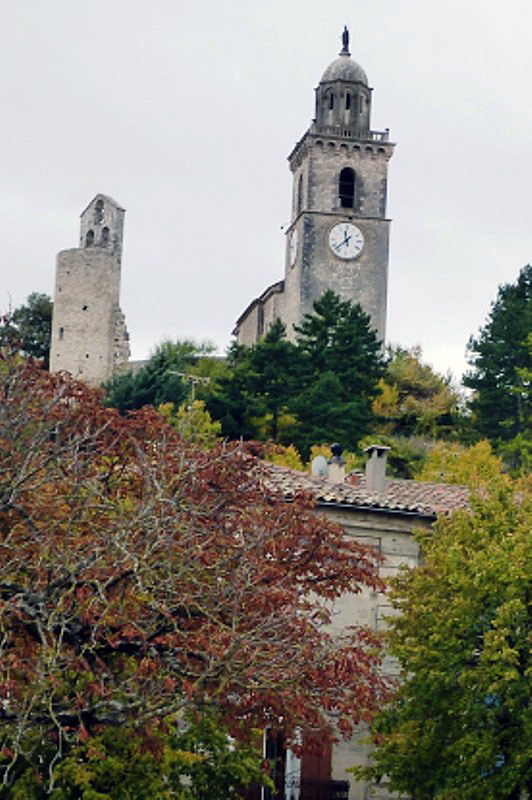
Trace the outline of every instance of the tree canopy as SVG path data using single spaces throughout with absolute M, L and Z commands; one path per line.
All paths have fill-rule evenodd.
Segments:
M 214 346 L 208 343 L 199 344 L 191 340 L 173 341 L 168 340 L 159 344 L 150 358 L 139 369 L 115 374 L 105 386 L 107 404 L 118 409 L 122 412 L 139 409 L 147 405 L 157 406 L 171 402 L 177 409 L 189 394 L 185 376 L 196 368 L 200 357 L 209 355 L 214 350 Z
M 500 287 L 485 324 L 476 337 L 471 337 L 468 347 L 470 369 L 463 378 L 463 384 L 473 390 L 470 406 L 473 416 L 473 425 L 480 436 L 488 438 L 495 445 L 506 443 L 519 436 L 528 442 L 528 453 L 531 447 L 532 433 L 530 427 L 530 374 L 532 359 L 530 336 L 532 329 L 532 266 L 527 265 L 521 271 L 515 284 L 505 284 Z
M 2 358 L 0 365 L 0 683 L 0 766 L 5 784 L 29 766 L 49 788 L 54 771 L 68 753 L 111 728 L 131 729 L 148 739 L 152 728 L 193 709 L 214 705 L 231 731 L 266 725 L 283 728 L 288 740 L 298 731 L 321 739 L 349 732 L 379 704 L 386 686 L 379 674 L 378 640 L 372 632 L 357 628 L 338 638 L 327 630 L 332 600 L 346 592 L 383 588 L 376 571 L 378 555 L 344 536 L 342 530 L 315 514 L 311 501 L 301 494 L 289 504 L 268 487 L 268 469 L 237 445 L 200 450 L 184 441 L 162 416 L 149 407 L 125 416 L 101 405 L 101 394 L 63 375 L 52 375 L 34 366 Z
M 391 652 L 400 661 L 403 679 L 393 702 L 379 715 L 373 731 L 375 744 L 374 767 L 364 771 L 373 778 L 389 780 L 390 788 L 421 800 L 517 800 L 532 797 L 532 705 L 531 701 L 532 581 L 532 492 L 522 483 L 517 492 L 503 482 L 495 482 L 491 494 L 471 498 L 471 513 L 464 511 L 438 521 L 434 531 L 418 535 L 424 554 L 423 565 L 402 575 L 395 583 L 393 599 L 401 613 L 392 619 L 389 637 Z
M 209 409 L 214 417 L 221 420 L 223 434 L 231 438 L 270 438 L 283 444 L 295 444 L 305 459 L 313 444 L 338 441 L 346 448 L 354 448 L 363 435 L 369 431 L 373 417 L 372 404 L 379 391 L 377 383 L 385 368 L 379 344 L 368 317 L 359 306 L 343 301 L 331 291 L 326 291 L 297 329 L 295 344 L 287 340 L 284 326 L 278 319 L 269 329 L 264 337 L 251 348 L 233 344 L 228 361 L 229 372 L 217 382 L 212 395 L 206 398 Z
M 429 364 L 423 363 L 421 347 L 415 347 L 408 349 L 395 345 L 387 349 L 386 371 L 380 382 L 382 393 L 375 399 L 374 410 L 377 415 L 377 427 L 384 433 L 406 437 L 419 436 L 434 438 L 446 438 L 456 427 L 456 413 L 461 400 L 458 392 L 452 387 L 450 377 L 437 374 Z
M 48 369 L 49 365 L 53 304 L 49 295 L 34 292 L 29 295 L 25 304 L 17 308 L 5 317 L 4 322 L 0 330 L 0 342 L 14 346 L 24 355 L 42 360 L 44 368 Z

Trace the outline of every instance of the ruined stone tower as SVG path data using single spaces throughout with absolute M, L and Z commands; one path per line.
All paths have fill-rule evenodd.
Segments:
M 290 339 L 294 334 L 294 328 L 326 289 L 331 289 L 343 299 L 360 304 L 368 314 L 380 340 L 385 338 L 390 220 L 386 216 L 387 170 L 394 146 L 389 140 L 389 131 L 371 131 L 371 92 L 365 72 L 350 56 L 348 31 L 344 28 L 341 51 L 336 59 L 327 67 L 315 91 L 315 117 L 306 133 L 295 146 L 288 158 L 293 178 L 291 217 L 286 233 L 285 277 L 252 301 L 238 320 L 234 332 L 240 343 L 249 345 L 255 342 L 277 317 L 285 323 Z
M 125 210 L 109 197 L 98 193 L 81 215 L 79 248 L 62 251 L 57 255 L 56 278 L 52 326 L 50 368 L 52 372 L 64 370 L 92 385 L 99 385 L 110 377 L 115 369 L 127 362 L 129 357 L 129 341 L 124 316 L 119 305 L 121 262 Z

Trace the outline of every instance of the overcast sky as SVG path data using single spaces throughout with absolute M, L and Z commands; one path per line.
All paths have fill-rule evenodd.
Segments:
M 200 0 L 2 0 L 0 7 L 0 74 L 3 120 L 0 130 L 0 232 L 2 268 L 1 311 L 22 304 L 31 290 L 53 294 L 56 252 L 78 245 L 79 214 L 98 191 L 111 196 L 127 209 L 121 294 L 135 358 L 145 357 L 164 338 L 210 339 L 223 351 L 235 321 L 250 300 L 283 275 L 283 226 L 289 221 L 290 175 L 285 158 L 311 122 L 315 88 L 326 66 L 338 55 L 342 25 L 350 27 L 352 56 L 366 71 L 373 94 L 372 129 L 389 128 L 397 147 L 390 165 L 388 213 L 392 222 L 387 340 L 407 346 L 421 344 L 426 362 L 461 377 L 467 340 L 483 324 L 500 283 L 514 282 L 521 267 L 531 259 L 532 241 L 532 2 L 526 0 L 349 0 Z

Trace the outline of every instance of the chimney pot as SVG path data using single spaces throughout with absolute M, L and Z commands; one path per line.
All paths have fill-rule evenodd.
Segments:
M 338 443 L 333 443 L 331 446 L 332 458 L 328 461 L 329 469 L 329 481 L 336 483 L 344 483 L 345 475 L 345 462 L 342 456 L 342 446 Z
M 384 491 L 386 478 L 386 471 L 387 455 L 390 448 L 382 445 L 373 444 L 364 449 L 367 454 L 366 469 L 366 487 L 368 491 L 379 493 Z

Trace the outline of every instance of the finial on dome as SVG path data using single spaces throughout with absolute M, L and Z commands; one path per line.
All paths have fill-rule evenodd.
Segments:
M 342 50 L 340 51 L 340 55 L 350 55 L 349 48 L 349 32 L 347 26 L 344 26 L 344 29 L 342 33 Z

